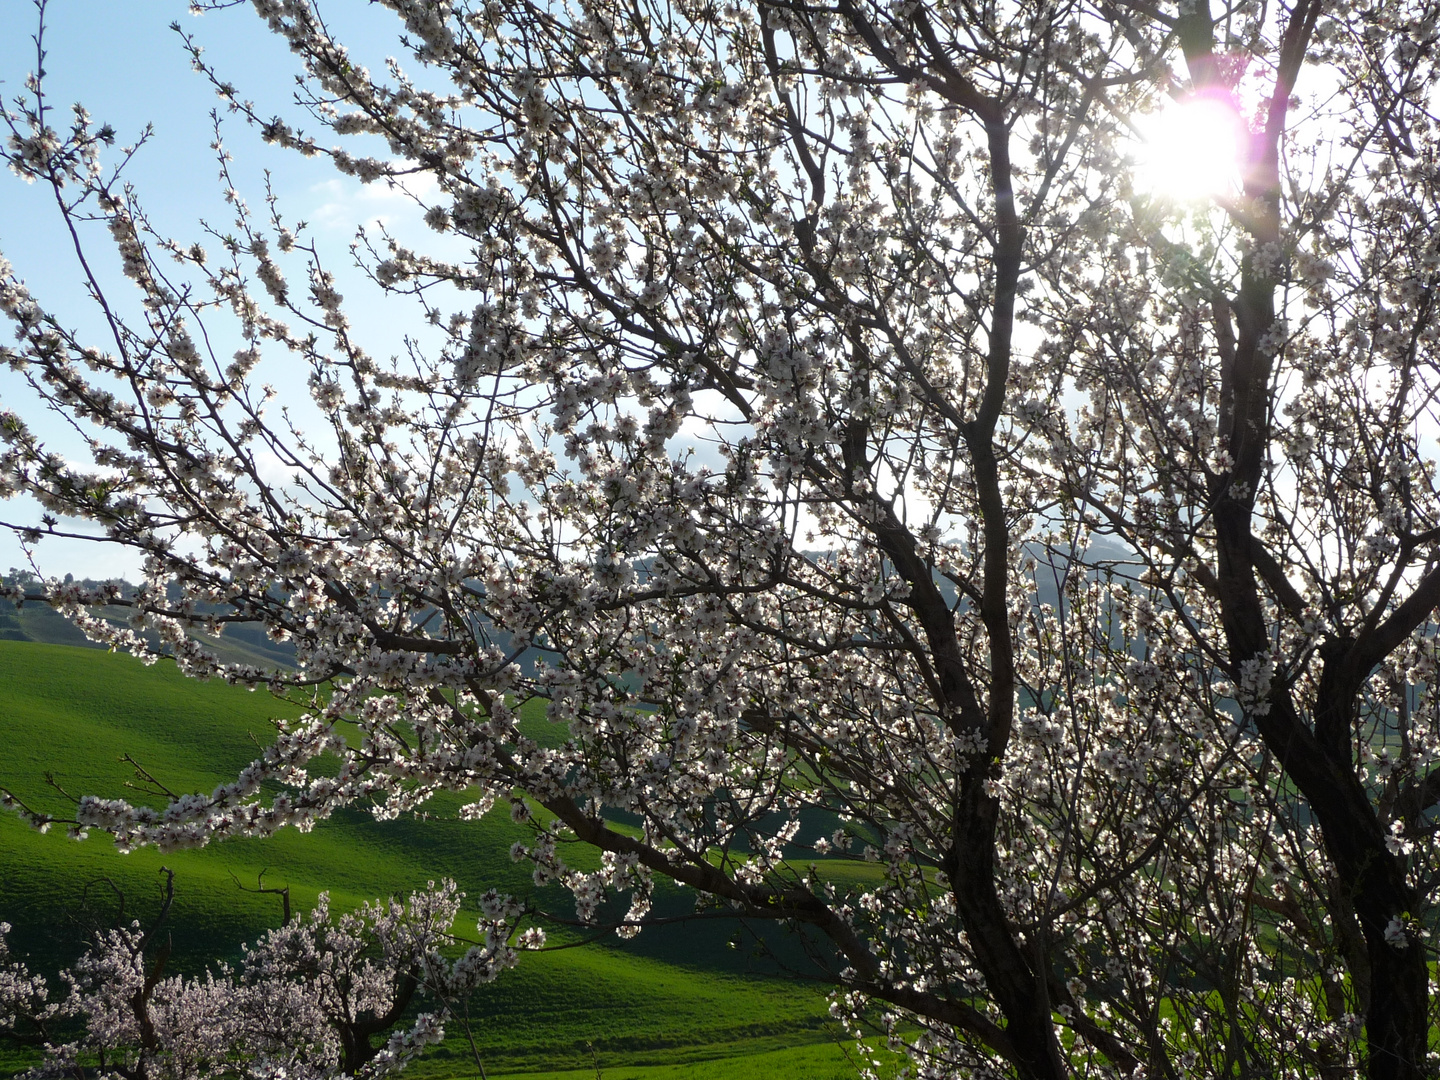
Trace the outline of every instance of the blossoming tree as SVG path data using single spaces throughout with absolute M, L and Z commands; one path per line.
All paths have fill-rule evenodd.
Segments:
M 36 540 L 65 516 L 87 519 L 146 559 L 129 629 L 86 611 L 107 598 L 57 584 L 38 592 L 101 641 L 145 654 L 156 634 L 187 673 L 320 695 L 236 781 L 156 810 L 90 797 L 72 824 L 163 848 L 305 825 L 357 800 L 400 814 L 442 789 L 472 792 L 474 816 L 505 802 L 534 834 L 515 854 L 573 891 L 578 917 L 632 935 L 645 924 L 657 878 L 688 886 L 702 910 L 799 928 L 846 1021 L 880 1019 L 923 1076 L 1433 1076 L 1432 991 L 1440 758 L 1433 610 L 1440 599 L 1437 403 L 1436 6 L 1427 0 L 1244 2 L 837 0 L 391 0 L 411 62 L 367 71 L 304 0 L 254 0 L 305 67 L 298 104 L 337 146 L 257 111 L 194 53 L 225 101 L 268 139 L 372 184 L 433 177 L 425 221 L 445 237 L 442 258 L 386 238 L 361 250 L 375 287 L 411 300 L 428 337 L 397 359 L 366 352 L 316 244 L 281 215 L 244 206 L 214 252 L 156 234 L 105 158 L 110 132 L 51 111 L 38 81 L 11 107 L 8 163 L 24 179 L 54 186 L 66 218 L 102 217 L 144 306 L 134 317 L 92 277 L 108 336 L 82 341 L 7 269 L 0 299 L 19 339 L 2 356 L 89 438 L 90 461 L 64 460 L 14 411 L 1 422 L 3 491 L 34 496 L 52 516 L 14 526 Z M 1201 100 L 1232 117 L 1238 150 L 1233 183 L 1182 207 L 1135 184 L 1141 120 Z M 294 672 L 223 664 L 188 634 L 258 620 L 298 649 Z M 258 387 L 267 362 L 306 363 L 318 422 L 296 431 Z M 518 702 L 540 697 L 566 741 L 545 747 L 517 729 Z M 600 849 L 598 871 L 567 865 L 568 841 Z
M 75 965 L 60 973 L 69 993 L 53 1000 L 48 982 L 9 954 L 5 936 L 10 927 L 0 922 L 0 1029 L 42 1049 L 44 1060 L 29 1076 L 106 1076 L 129 1080 L 179 1080 L 196 1077 L 297 1078 L 312 1080 L 337 1076 L 381 1077 L 397 1071 L 442 1035 L 447 1009 L 514 961 L 502 916 L 482 924 L 488 938 L 452 963 L 442 955 L 461 901 L 453 882 L 433 883 L 403 904 L 393 900 L 332 918 L 325 893 L 307 917 L 287 922 L 246 949 L 240 976 L 223 967 L 200 978 L 166 974 L 169 947 L 156 941 L 174 896 L 173 873 L 165 870 L 164 903 L 157 919 L 147 929 L 138 923 L 98 933 Z M 438 1007 L 408 1016 L 417 994 Z

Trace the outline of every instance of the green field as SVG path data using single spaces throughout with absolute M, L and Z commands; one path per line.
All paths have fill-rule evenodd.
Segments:
M 647 931 L 622 948 L 619 943 L 531 955 L 481 994 L 474 1005 L 474 1033 L 487 1074 L 592 1078 L 598 1067 L 606 1080 L 709 1080 L 720 1077 L 825 1080 L 856 1075 L 841 1034 L 828 1022 L 824 996 L 802 983 L 764 976 L 765 962 L 743 944 L 735 948 L 733 925 L 707 922 Z M 171 928 L 178 961 L 194 971 L 208 961 L 237 958 L 241 944 L 280 922 L 277 898 L 241 891 L 264 869 L 266 885 L 287 885 L 300 909 L 328 888 L 337 908 L 421 887 L 429 878 L 452 877 L 473 897 L 491 886 L 522 893 L 532 888 L 526 868 L 510 862 L 507 848 L 524 833 L 501 812 L 471 824 L 444 817 L 383 822 L 349 811 L 303 835 L 290 831 L 268 840 L 219 843 L 199 852 L 119 854 L 106 836 L 73 843 L 58 829 L 41 836 L 13 815 L 0 815 L 0 919 L 12 923 L 11 948 L 41 970 L 52 970 L 77 954 L 91 926 L 114 921 L 121 892 L 130 917 L 155 911 L 162 864 L 175 870 L 176 896 Z M 0 783 L 35 808 L 63 814 L 66 799 L 44 781 L 47 773 L 70 794 L 127 795 L 134 768 L 120 759 L 127 753 L 175 791 L 206 790 L 233 776 L 270 732 L 270 718 L 296 708 L 262 693 L 185 679 L 165 663 L 146 668 L 134 659 L 91 649 L 0 639 Z M 452 1038 L 413 1067 L 410 1074 L 430 1078 L 478 1075 L 467 1046 L 452 1027 Z M 662 910 L 683 911 L 689 900 L 672 893 L 659 899 Z M 0 1044 L 0 1074 L 24 1064 Z M 525 725 L 536 735 L 556 736 L 533 715 Z

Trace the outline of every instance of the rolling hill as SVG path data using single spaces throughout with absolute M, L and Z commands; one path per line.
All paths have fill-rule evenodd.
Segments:
M 0 918 L 13 924 L 10 945 L 39 969 L 53 971 L 77 954 L 91 927 L 114 921 L 123 894 L 127 919 L 156 909 L 160 866 L 175 869 L 177 897 L 171 924 L 177 962 L 191 970 L 238 956 L 240 945 L 280 921 L 277 899 L 245 891 L 264 870 L 266 885 L 288 885 L 297 907 L 306 908 L 327 888 L 338 908 L 420 887 L 428 878 L 453 877 L 472 898 L 488 887 L 531 892 L 528 872 L 508 859 L 509 846 L 524 834 L 502 811 L 473 824 L 445 817 L 443 801 L 429 820 L 378 821 L 359 811 L 344 812 L 307 835 L 287 832 L 268 840 L 225 842 L 196 852 L 119 854 L 106 836 L 71 842 L 58 830 L 39 835 L 14 816 L 0 816 Z M 489 1076 L 574 1070 L 615 1080 L 704 1080 L 762 1074 L 780 1080 L 826 1080 L 853 1075 L 819 992 L 793 981 L 763 977 L 750 949 L 732 945 L 733 926 L 714 923 L 647 931 L 629 945 L 600 945 L 532 955 L 481 994 L 475 1005 L 474 1036 Z M 271 717 L 295 712 L 295 705 L 231 686 L 187 680 L 165 663 L 147 668 L 132 658 L 84 648 L 2 638 L 8 626 L 0 612 L 0 783 L 37 809 L 63 813 L 67 794 L 138 795 L 124 786 L 136 780 L 130 756 L 174 790 L 208 790 L 237 771 L 268 736 Z M 453 1036 L 406 1074 L 433 1078 L 477 1074 L 467 1045 Z M 536 709 L 525 722 L 535 737 L 558 737 Z M 671 911 L 684 911 L 689 900 L 672 891 L 660 899 Z M 0 1075 L 24 1062 L 0 1049 Z M 45 617 L 26 615 L 20 626 L 28 632 Z

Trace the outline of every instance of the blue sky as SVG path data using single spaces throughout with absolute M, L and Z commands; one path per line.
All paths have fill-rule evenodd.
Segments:
M 248 6 L 192 17 L 184 0 L 49 0 L 44 38 L 47 99 L 62 110 L 80 100 L 96 120 L 114 126 L 120 144 L 132 144 L 149 122 L 155 133 L 126 171 L 153 222 L 178 240 L 202 240 L 201 219 L 224 226 L 233 216 L 222 200 L 212 142 L 211 110 L 220 105 L 204 78 L 193 71 L 180 39 L 168 26 L 175 21 L 205 47 L 207 60 L 265 115 L 282 112 L 296 119 L 291 97 L 297 64 L 283 43 L 268 32 Z M 321 160 L 309 161 L 264 145 L 237 117 L 224 115 L 223 134 L 240 190 L 253 209 L 262 207 L 264 172 L 269 169 L 286 218 L 308 220 L 329 266 L 338 270 L 350 262 L 348 246 L 357 224 L 381 218 L 405 235 L 416 229 L 416 214 L 402 195 L 338 176 Z M 48 190 L 5 173 L 0 176 L 0 248 L 43 305 L 69 325 L 99 336 L 99 323 L 80 286 L 80 271 Z M 37 63 L 33 36 L 40 22 L 32 0 L 0 0 L 0 91 L 8 107 Z M 336 0 L 322 10 L 343 23 L 341 35 L 359 60 L 378 69 L 385 56 L 398 50 L 394 17 L 352 0 Z M 135 576 L 136 559 L 107 545 L 48 539 L 38 548 L 40 567 L 48 575 Z M 79 444 L 61 425 L 39 418 L 14 374 L 0 372 L 0 402 L 24 415 L 61 453 L 75 454 Z M 376 352 L 392 351 L 399 346 L 398 320 L 385 318 L 383 305 L 352 305 L 352 317 Z M 0 504 L 0 518 L 24 522 L 38 520 L 38 510 L 18 500 Z M 19 545 L 7 534 L 0 535 L 0 569 L 24 565 Z M 110 264 L 105 278 L 119 296 L 137 295 Z M 303 371 L 271 371 L 265 377 L 281 386 L 289 379 L 298 390 Z M 102 229 L 89 238 L 89 249 L 109 257 Z M 352 297 L 361 284 L 353 272 L 342 277 L 341 290 Z

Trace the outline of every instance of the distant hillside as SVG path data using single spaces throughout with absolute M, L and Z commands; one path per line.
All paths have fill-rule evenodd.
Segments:
M 44 603 L 32 602 L 18 606 L 7 600 L 0 599 L 0 641 L 19 641 L 90 648 L 104 648 L 90 640 L 68 620 Z M 294 646 L 272 641 L 259 624 L 229 624 L 220 637 L 197 633 L 193 635 L 226 662 L 252 664 L 263 668 L 290 667 L 294 664 Z M 117 625 L 124 625 L 131 612 L 124 607 L 93 608 L 94 614 Z M 121 582 L 123 592 L 133 592 L 133 586 Z M 0 577 L 0 583 L 11 584 L 14 579 Z M 98 583 L 83 581 L 82 586 L 93 587 Z M 28 583 L 23 578 L 19 582 L 22 586 Z
M 7 600 L 0 600 L 0 640 L 11 641 L 24 641 L 98 648 L 67 620 L 46 605 L 32 603 L 18 607 Z
M 0 640 L 101 648 L 44 603 L 28 603 L 18 608 L 8 601 L 0 600 Z M 259 624 L 228 624 L 220 637 L 197 633 L 193 635 L 226 662 L 251 664 L 261 667 L 293 667 L 296 653 L 292 644 L 273 641 Z M 1076 557 L 1092 575 L 1096 566 L 1109 566 L 1123 578 L 1132 578 L 1138 569 L 1129 550 L 1110 537 L 1092 537 L 1085 551 Z M 1059 606 L 1058 574 L 1065 569 L 1066 557 L 1060 552 L 1047 554 L 1037 546 L 1031 552 L 1043 563 L 1054 566 L 1054 574 L 1038 574 L 1036 603 Z M 131 614 L 124 606 L 93 609 L 96 615 L 122 626 Z M 936 582 L 949 604 L 964 606 L 952 582 L 937 573 Z M 542 655 L 541 650 L 531 648 L 523 651 L 516 660 L 525 671 L 533 673 L 535 663 Z M 509 635 L 486 623 L 487 633 L 508 652 L 514 647 Z M 13 577 L 0 576 L 0 584 L 33 584 L 36 580 L 26 573 Z M 122 581 L 118 583 L 124 595 L 133 592 L 135 587 Z M 644 559 L 636 564 L 643 577 L 649 563 Z M 104 583 L 85 580 L 79 583 L 90 589 Z M 824 552 L 811 552 L 808 557 L 819 559 L 826 557 Z

